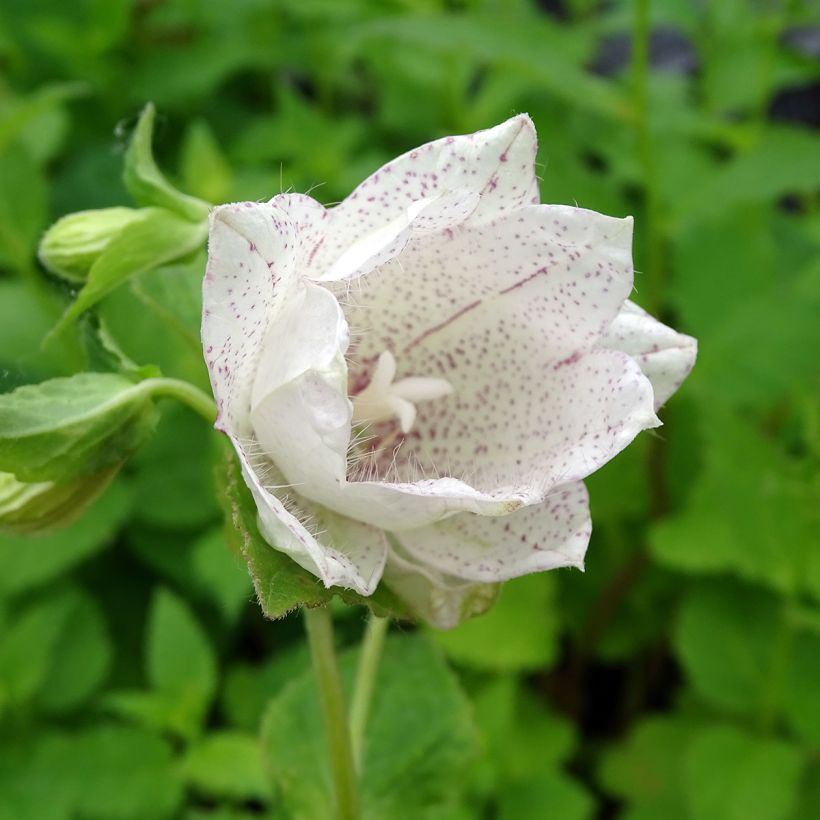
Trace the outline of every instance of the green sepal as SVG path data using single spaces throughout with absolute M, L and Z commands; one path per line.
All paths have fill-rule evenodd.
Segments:
M 252 494 L 245 484 L 236 455 L 226 445 L 224 464 L 219 470 L 217 479 L 227 524 L 227 541 L 232 550 L 246 561 L 260 606 L 267 618 L 277 619 L 302 606 L 326 606 L 336 595 L 347 605 L 366 605 L 378 616 L 406 619 L 410 617 L 406 606 L 381 583 L 372 596 L 364 597 L 348 589 L 340 587 L 326 588 L 317 577 L 302 568 L 284 553 L 275 549 L 264 540 L 258 528 L 256 507 Z
M 158 206 L 177 213 L 189 221 L 198 222 L 207 220 L 210 205 L 202 200 L 182 193 L 172 186 L 158 167 L 153 156 L 152 145 L 155 109 L 152 103 L 148 103 L 142 110 L 125 156 L 125 164 L 123 178 L 126 188 L 136 203 L 142 206 Z

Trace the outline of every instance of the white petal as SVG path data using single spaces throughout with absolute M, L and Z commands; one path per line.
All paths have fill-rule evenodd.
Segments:
M 535 172 L 536 137 L 534 127 L 528 116 L 521 114 L 493 128 L 468 135 L 442 138 L 406 153 L 388 163 L 359 185 L 350 196 L 330 211 L 330 223 L 324 242 L 312 258 L 309 275 L 327 279 L 342 278 L 337 271 L 332 277 L 327 274 L 336 261 L 354 247 L 384 256 L 383 251 L 393 240 L 369 246 L 372 237 L 400 236 L 396 230 L 407 217 L 407 210 L 419 201 L 446 203 L 452 221 L 456 212 L 461 212 L 458 222 L 467 218 L 479 222 L 538 200 L 538 185 Z M 427 231 L 438 230 L 442 214 L 433 207 L 418 221 L 419 228 Z M 424 225 L 425 218 L 433 218 L 436 226 Z M 346 264 L 347 276 L 352 267 Z
M 653 389 L 633 359 L 617 351 L 597 350 L 555 363 L 537 365 L 526 352 L 527 340 L 513 339 L 509 349 L 489 349 L 475 368 L 451 371 L 455 393 L 439 402 L 437 407 L 420 405 L 413 431 L 393 456 L 392 470 L 400 476 L 443 469 L 481 491 L 517 494 L 528 504 L 543 498 L 554 486 L 586 477 L 620 452 L 642 430 L 660 424 L 653 411 Z M 445 346 L 437 363 L 446 362 L 453 349 Z M 520 358 L 515 352 L 516 342 L 525 352 Z
M 394 541 L 389 550 L 387 564 L 384 570 L 384 583 L 402 599 L 417 617 L 436 628 L 444 630 L 453 628 L 462 622 L 487 610 L 497 597 L 498 585 L 465 581 L 438 571 L 414 559 L 398 544 Z
M 600 343 L 601 347 L 623 351 L 635 359 L 652 384 L 655 396 L 655 409 L 659 408 L 680 386 L 694 365 L 697 353 L 697 341 L 693 338 L 680 333 L 661 323 L 632 302 L 626 302 Z
M 549 495 L 542 504 L 531 506 L 502 518 L 493 518 L 462 514 L 430 526 L 397 534 L 396 539 L 417 561 L 456 578 L 479 582 L 497 582 L 534 572 L 570 566 L 583 568 L 583 559 L 591 532 L 587 492 L 582 482 L 576 482 L 558 488 Z
M 280 292 L 279 284 L 293 275 L 294 229 L 286 215 L 273 205 L 248 202 L 218 207 L 210 215 L 209 256 L 203 287 L 202 343 L 212 386 L 218 409 L 217 429 L 244 435 L 249 433 L 250 393 L 264 335 Z
M 574 207 L 533 205 L 478 228 L 465 228 L 410 243 L 396 261 L 357 281 L 344 314 L 356 336 L 355 355 L 366 370 L 384 349 L 392 350 L 399 364 L 399 375 L 436 376 L 424 364 L 429 352 L 439 347 L 442 338 L 477 328 L 490 332 L 482 346 L 501 343 L 510 332 L 498 322 L 499 316 L 531 325 L 538 348 L 525 354 L 542 360 L 561 358 L 592 347 L 611 324 L 631 290 L 633 277 L 631 256 L 632 218 L 616 219 Z
M 282 480 L 274 466 L 269 464 L 253 467 L 247 451 L 240 442 L 232 438 L 232 442 L 239 456 L 245 480 L 252 492 L 257 506 L 261 534 L 274 548 L 285 553 L 298 564 L 321 579 L 325 586 L 341 586 L 353 589 L 363 595 L 371 595 L 381 579 L 387 552 L 387 546 L 383 531 L 358 522 L 344 520 L 328 511 L 318 509 L 282 485 Z M 307 525 L 322 531 L 318 538 L 308 530 Z M 267 486 L 263 485 L 260 472 L 267 475 Z

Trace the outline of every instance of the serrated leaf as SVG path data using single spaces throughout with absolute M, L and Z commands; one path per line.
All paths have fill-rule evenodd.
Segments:
M 127 190 L 136 202 L 143 206 L 158 206 L 178 213 L 187 220 L 196 223 L 207 219 L 210 204 L 180 192 L 171 185 L 159 169 L 153 157 L 152 145 L 155 110 L 153 104 L 149 103 L 143 109 L 132 137 L 125 157 L 124 180 Z
M 451 797 L 465 767 L 476 753 L 476 737 L 468 702 L 440 656 L 427 639 L 420 636 L 389 637 L 374 686 L 374 695 L 364 743 L 361 787 L 364 818 L 400 820 L 423 817 L 425 809 L 439 803 L 446 797 Z M 266 714 L 262 733 L 264 750 L 286 809 L 298 817 L 332 817 L 329 772 L 317 693 L 311 673 L 289 683 L 272 702 Z M 355 655 L 348 653 L 341 660 L 342 677 L 349 685 L 355 668 Z
M 146 382 L 136 384 L 116 374 L 81 373 L 71 377 L 55 379 L 36 385 L 27 385 L 0 396 L 0 469 L 26 481 L 65 481 L 119 464 L 141 443 L 153 427 L 155 417 L 150 400 L 150 385 Z
M 128 224 L 109 242 L 88 271 L 85 284 L 52 333 L 57 334 L 114 289 L 130 278 L 142 272 L 154 269 L 184 257 L 203 246 L 207 235 L 207 221 L 192 222 L 167 210 L 159 208 L 147 208 L 143 217 Z

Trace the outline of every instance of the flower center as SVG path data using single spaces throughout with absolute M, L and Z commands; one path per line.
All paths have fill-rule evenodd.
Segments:
M 453 391 L 452 385 L 445 379 L 428 377 L 407 377 L 395 382 L 396 362 L 392 353 L 386 349 L 379 357 L 370 381 L 362 391 L 352 398 L 353 408 L 353 422 L 358 423 L 383 421 L 397 418 L 402 432 L 406 434 L 411 430 L 416 417 L 416 403 L 440 398 L 449 394 Z

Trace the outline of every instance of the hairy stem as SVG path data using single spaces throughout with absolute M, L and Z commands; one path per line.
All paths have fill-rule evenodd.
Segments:
M 335 653 L 332 621 L 328 608 L 304 608 L 303 613 L 325 726 L 335 797 L 337 820 L 356 820 L 359 816 L 357 783 L 350 742 L 344 698 Z

